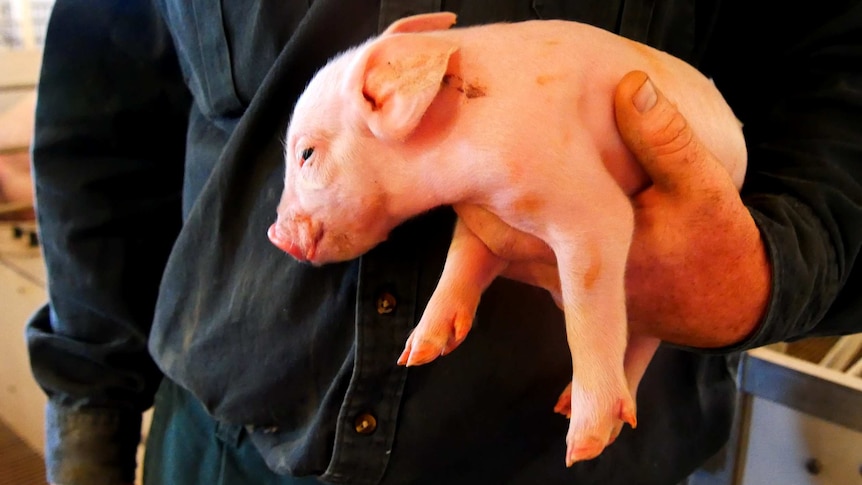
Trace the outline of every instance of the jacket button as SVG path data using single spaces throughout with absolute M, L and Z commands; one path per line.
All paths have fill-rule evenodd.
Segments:
M 377 424 L 376 418 L 372 415 L 368 413 L 363 413 L 356 417 L 354 423 L 355 427 L 355 431 L 360 434 L 367 435 L 372 433 L 376 430 Z
M 395 309 L 397 305 L 397 301 L 393 295 L 387 292 L 382 294 L 378 297 L 377 304 L 377 312 L 382 315 L 392 313 Z

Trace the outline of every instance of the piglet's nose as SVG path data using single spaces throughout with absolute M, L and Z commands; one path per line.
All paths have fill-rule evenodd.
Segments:
M 277 223 L 270 226 L 267 232 L 269 240 L 277 247 L 300 261 L 305 260 L 305 255 L 299 246 L 296 245 L 294 241 L 290 236 L 285 234 Z

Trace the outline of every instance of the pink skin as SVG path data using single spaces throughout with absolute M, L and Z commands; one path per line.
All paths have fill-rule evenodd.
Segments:
M 287 134 L 285 184 L 276 219 L 268 233 L 273 243 L 299 260 L 319 264 L 356 258 L 383 241 L 394 227 L 408 219 L 440 205 L 480 205 L 512 227 L 542 240 L 553 250 L 560 273 L 546 280 L 564 314 L 574 373 L 555 410 L 570 417 L 565 464 L 595 457 L 616 438 L 624 422 L 636 426 L 636 388 L 659 342 L 651 337 L 628 334 L 624 290 L 624 271 L 634 224 L 629 196 L 650 183 L 618 134 L 613 113 L 613 93 L 617 82 L 628 72 L 641 69 L 675 102 L 703 143 L 724 163 L 739 187 L 746 167 L 746 151 L 739 124 L 714 86 L 696 70 L 671 56 L 596 28 L 572 22 L 542 21 L 453 29 L 454 14 L 440 13 L 410 17 L 394 23 L 384 34 L 333 59 L 317 74 L 298 101 Z M 402 365 L 421 365 L 454 350 L 467 336 L 483 290 L 508 267 L 459 221 L 438 286 L 398 361 Z
M 313 261 L 315 258 L 315 250 L 321 238 L 321 231 L 314 229 L 310 218 L 306 216 L 294 216 L 289 219 L 294 224 L 289 226 L 285 224 L 279 225 L 273 224 L 268 231 L 268 237 L 273 243 L 298 260 L 303 261 Z M 291 230 L 285 232 L 285 227 L 291 227 Z

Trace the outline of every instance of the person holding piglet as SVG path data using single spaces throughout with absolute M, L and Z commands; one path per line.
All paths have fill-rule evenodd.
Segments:
M 858 332 L 861 308 L 849 289 L 859 279 L 860 153 L 858 42 L 862 10 L 851 1 L 753 7 L 734 2 L 632 2 L 386 2 L 325 0 L 275 3 L 57 0 L 49 27 L 40 86 L 33 157 L 37 202 L 52 299 L 30 322 L 28 341 L 35 377 L 51 397 L 47 413 L 49 478 L 59 484 L 131 483 L 141 411 L 156 403 L 144 467 L 146 483 L 609 483 L 672 484 L 680 481 L 724 444 L 731 420 L 734 386 L 725 355 L 765 343 L 806 336 Z M 638 429 L 625 428 L 598 458 L 564 467 L 566 419 L 551 410 L 572 370 L 561 313 L 546 290 L 500 277 L 484 293 L 471 334 L 457 350 L 429 365 L 405 368 L 395 362 L 437 284 L 456 216 L 444 207 L 395 228 L 388 240 L 358 259 L 317 268 L 295 262 L 266 239 L 283 183 L 284 137 L 292 105 L 316 71 L 330 58 L 411 13 L 444 9 L 458 13 L 458 26 L 553 17 L 587 22 L 675 54 L 710 76 L 744 125 L 750 165 L 741 192 L 709 174 L 717 171 L 659 85 L 634 74 L 621 78 L 613 101 L 622 134 L 653 182 L 633 197 L 636 228 L 626 271 L 630 325 L 673 344 L 659 347 L 638 389 Z M 508 275 L 553 289 L 553 281 L 536 277 L 552 264 L 540 246 L 468 207 L 458 214 L 489 248 L 511 261 Z

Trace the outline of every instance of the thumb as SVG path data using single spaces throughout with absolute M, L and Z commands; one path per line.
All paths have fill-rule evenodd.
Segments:
M 710 175 L 715 168 L 721 166 L 695 136 L 689 124 L 673 103 L 657 89 L 646 73 L 639 71 L 633 71 L 626 74 L 617 86 L 615 97 L 615 111 L 617 125 L 624 142 L 633 153 L 653 182 L 654 188 L 660 192 L 682 194 L 689 190 L 702 189 L 704 183 L 710 180 Z

